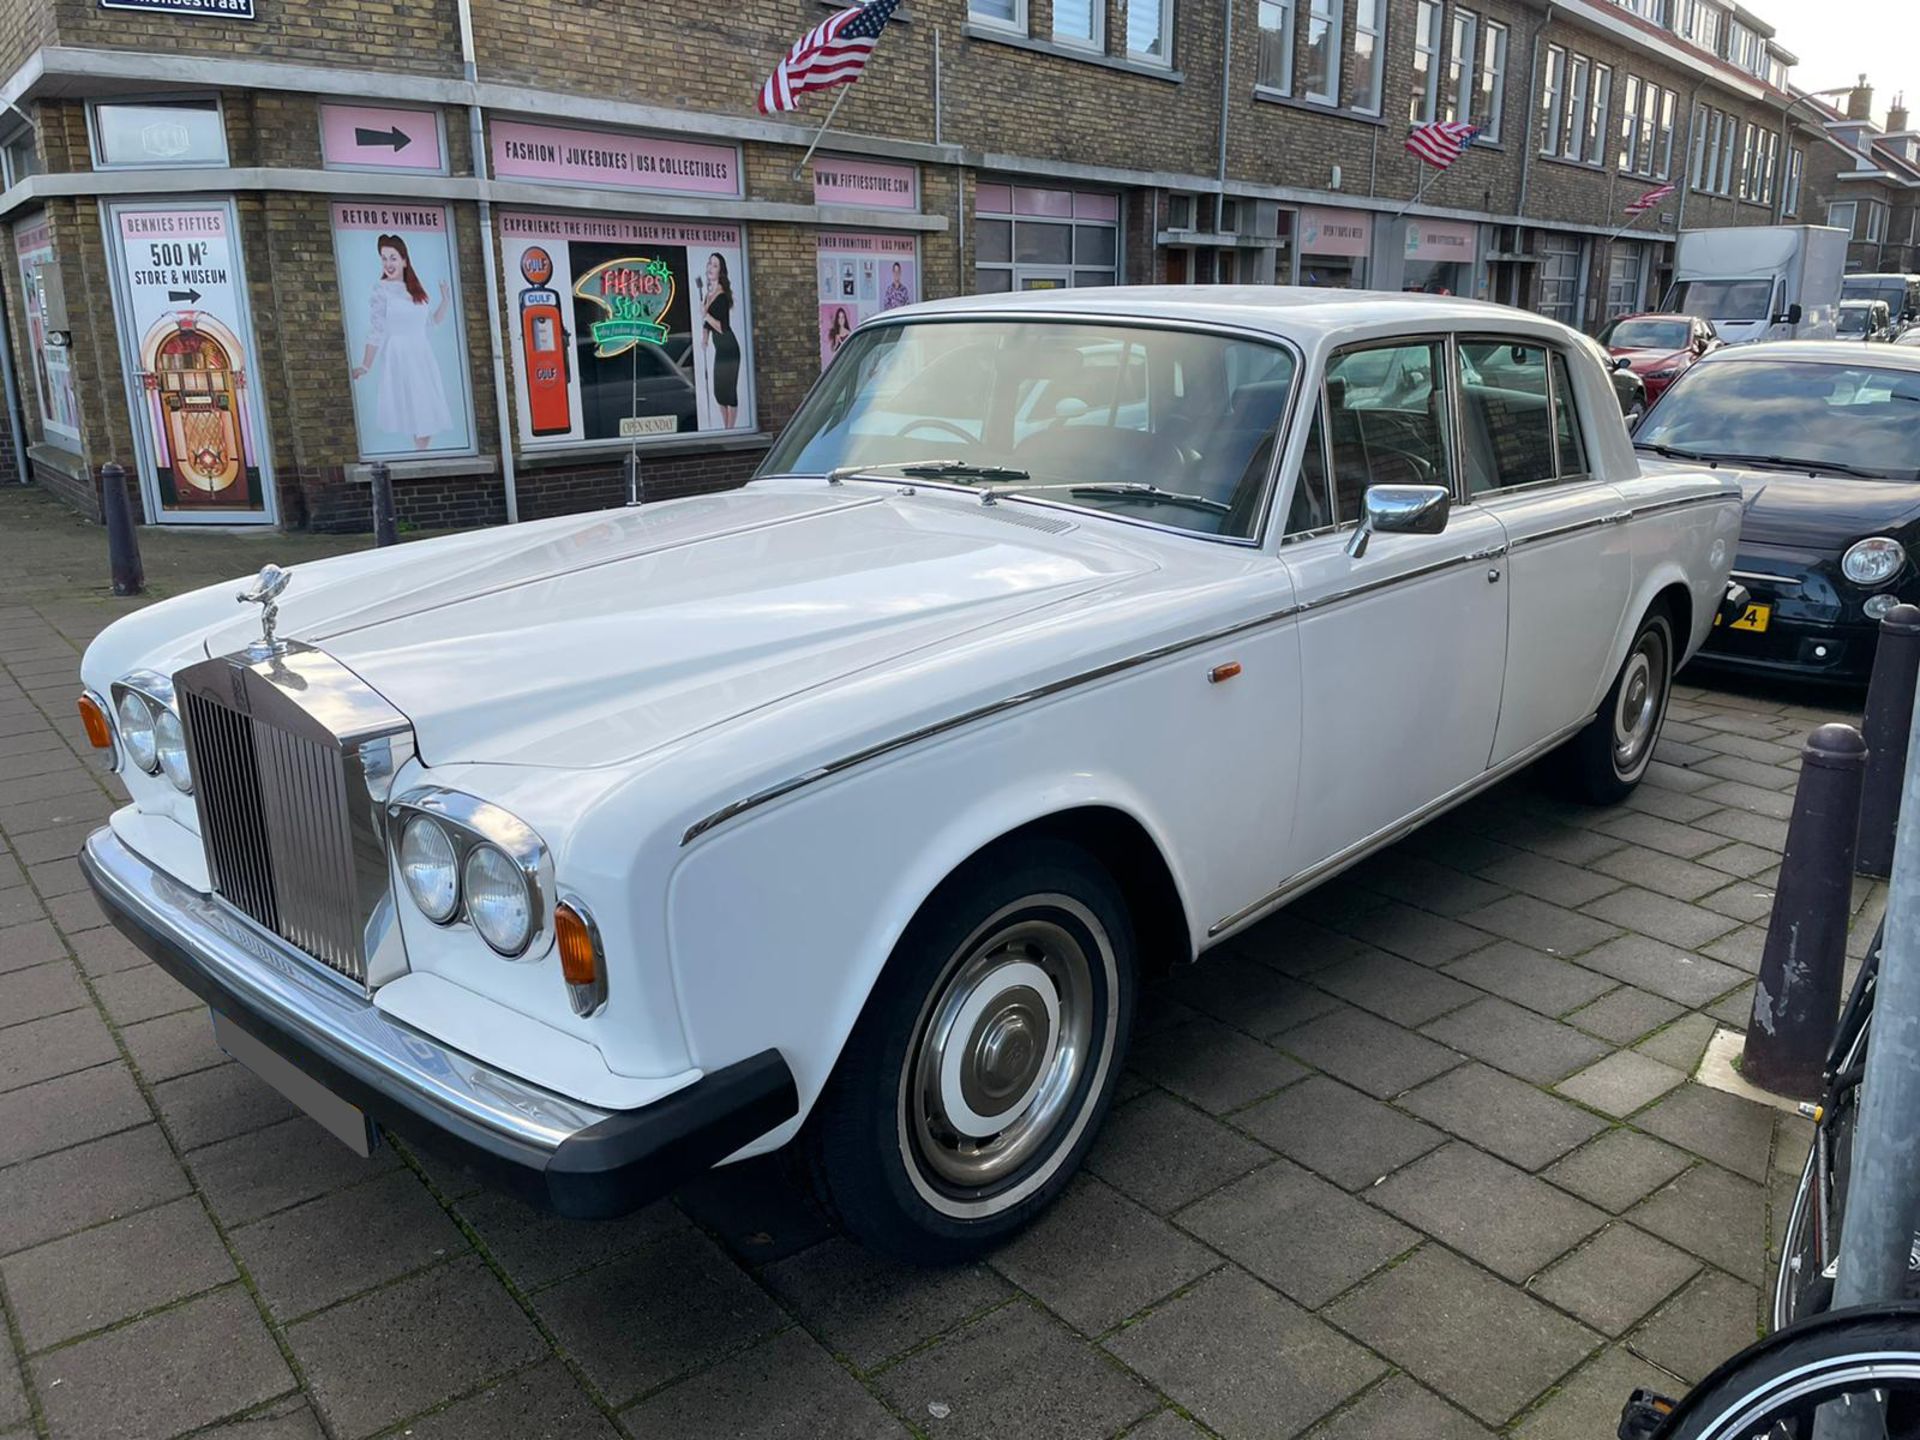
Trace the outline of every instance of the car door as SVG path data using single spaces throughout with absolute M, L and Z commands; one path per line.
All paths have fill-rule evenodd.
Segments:
M 1620 492 L 1593 473 L 1584 426 L 1599 419 L 1604 396 L 1596 384 L 1587 394 L 1576 393 L 1568 356 L 1538 340 L 1494 335 L 1459 338 L 1461 456 L 1466 494 L 1473 508 L 1499 522 L 1505 537 L 1508 610 L 1505 689 L 1489 762 L 1498 764 L 1591 716 L 1610 680 L 1608 664 L 1632 584 L 1632 555 L 1624 522 L 1630 509 Z
M 1503 534 L 1497 521 L 1471 507 L 1456 508 L 1438 535 L 1376 534 L 1358 560 L 1346 553 L 1364 494 L 1371 483 L 1453 483 L 1452 422 L 1444 338 L 1421 337 L 1350 349 L 1332 356 L 1324 378 L 1319 416 L 1292 500 L 1281 556 L 1293 574 L 1300 646 L 1302 743 L 1298 799 L 1289 851 L 1290 874 L 1307 871 L 1393 826 L 1483 774 L 1499 711 L 1507 627 L 1505 586 L 1499 583 Z M 1321 475 L 1331 482 L 1322 496 L 1312 493 Z

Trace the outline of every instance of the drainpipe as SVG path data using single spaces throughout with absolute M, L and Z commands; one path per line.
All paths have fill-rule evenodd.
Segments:
M 1218 183 L 1216 198 L 1215 233 L 1219 237 L 1223 231 L 1225 187 L 1227 177 L 1229 124 L 1231 93 L 1231 47 L 1233 40 L 1233 0 L 1225 0 L 1225 9 L 1223 37 L 1222 85 L 1221 108 L 1219 126 Z
M 1527 120 L 1524 132 L 1520 186 L 1515 213 L 1522 221 L 1526 220 L 1532 161 L 1536 150 L 1535 129 L 1539 120 L 1539 73 L 1542 43 L 1545 32 L 1552 20 L 1553 0 L 1547 0 L 1544 15 L 1532 35 L 1527 98 Z
M 1697 82 L 1688 98 L 1688 116 L 1685 147 L 1679 173 L 1679 200 L 1676 219 L 1676 235 L 1685 228 L 1686 207 L 1692 188 L 1693 179 L 1692 162 L 1696 127 L 1700 122 L 1699 98 L 1702 86 Z
M 492 367 L 507 520 L 510 525 L 519 521 L 516 474 L 504 357 L 501 341 L 502 323 L 499 298 L 499 280 L 495 252 L 482 112 L 477 96 L 477 72 L 470 0 L 458 0 L 463 77 L 470 88 L 469 131 L 472 167 L 477 183 L 477 214 L 487 305 L 489 350 Z

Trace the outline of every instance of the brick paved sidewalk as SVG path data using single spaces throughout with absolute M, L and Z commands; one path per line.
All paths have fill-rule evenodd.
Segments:
M 1046 1221 L 984 1265 L 934 1274 L 898 1271 L 836 1239 L 771 1162 L 735 1168 L 619 1224 L 548 1220 L 390 1148 L 359 1162 L 213 1047 L 204 1010 L 106 926 L 71 857 L 120 789 L 96 770 L 72 712 L 77 647 L 124 608 L 94 592 L 99 531 L 74 529 L 39 495 L 0 494 L 0 1293 L 10 1345 L 0 1348 L 0 1435 L 316 1437 L 846 1437 L 1315 1436 L 1322 1440 L 1461 1440 L 1498 1431 L 1539 1440 L 1605 1440 L 1633 1384 L 1676 1390 L 1755 1336 L 1776 1233 L 1808 1138 L 1802 1123 L 1687 1081 L 1716 1023 L 1744 1024 L 1804 731 L 1832 715 L 1750 695 L 1681 687 L 1649 781 L 1617 810 L 1566 806 L 1522 776 L 1314 894 L 1148 996 L 1123 1096 L 1083 1176 Z M 155 539 L 162 585 L 175 588 L 341 543 L 190 536 Z M 1871 933 L 1884 892 L 1859 887 L 1853 950 Z

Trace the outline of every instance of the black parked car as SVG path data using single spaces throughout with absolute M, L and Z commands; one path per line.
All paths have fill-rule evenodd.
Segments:
M 1720 349 L 1698 361 L 1652 408 L 1633 436 L 1644 467 L 1669 461 L 1694 467 L 1703 461 L 1740 469 L 1746 511 L 1733 572 L 1752 600 L 1739 620 L 1715 627 L 1699 661 L 1804 678 L 1862 684 L 1869 676 L 1880 618 L 1900 602 L 1920 603 L 1920 351 L 1843 342 L 1793 341 Z

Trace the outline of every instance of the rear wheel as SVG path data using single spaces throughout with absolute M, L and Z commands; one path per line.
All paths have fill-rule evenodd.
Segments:
M 1132 1019 L 1135 992 L 1132 926 L 1115 883 L 1088 854 L 1065 842 L 1036 838 L 990 852 L 956 874 L 932 897 L 900 941 L 849 1040 L 809 1126 L 809 1149 L 818 1188 L 847 1231 L 870 1248 L 917 1263 L 947 1263 L 979 1254 L 1013 1234 L 1049 1204 L 1078 1167 L 1111 1100 Z
M 1560 751 L 1561 772 L 1572 793 L 1595 804 L 1615 804 L 1634 789 L 1650 765 L 1670 696 L 1674 649 L 1672 624 L 1664 610 L 1656 608 L 1644 619 L 1633 640 L 1614 683 L 1595 717 Z

